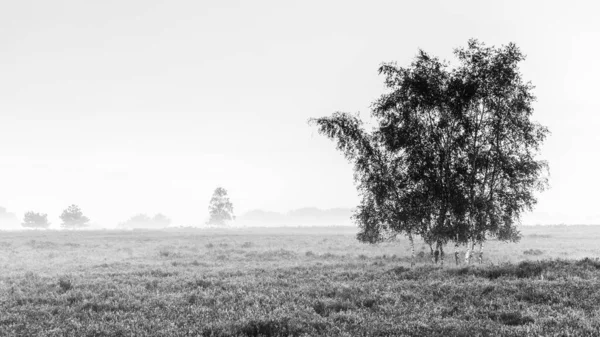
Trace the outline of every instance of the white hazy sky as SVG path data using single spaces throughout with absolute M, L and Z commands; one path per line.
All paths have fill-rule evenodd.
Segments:
M 453 49 L 476 37 L 490 46 L 514 42 L 529 56 L 522 66 L 524 77 L 538 87 L 535 119 L 549 127 L 552 133 L 542 150 L 551 167 L 551 189 L 541 194 L 535 212 L 524 217 L 526 223 L 600 223 L 598 166 L 600 151 L 600 104 L 598 99 L 600 71 L 600 23 L 598 1 L 278 1 L 38 0 L 0 1 L 0 205 L 21 216 L 27 210 L 45 212 L 56 226 L 60 212 L 70 204 L 79 204 L 92 221 L 108 228 L 136 213 L 166 213 L 177 224 L 198 224 L 206 218 L 208 202 L 215 186 L 226 187 L 238 213 L 257 208 L 280 211 L 311 205 L 323 208 L 356 206 L 358 199 L 352 177 L 352 168 L 330 142 L 306 124 L 307 119 L 340 111 L 369 113 L 370 103 L 382 93 L 382 80 L 376 69 L 385 60 L 407 66 L 419 48 L 451 61 Z

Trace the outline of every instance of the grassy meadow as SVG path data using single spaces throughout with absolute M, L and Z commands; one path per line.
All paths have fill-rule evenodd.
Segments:
M 443 268 L 431 264 L 426 246 L 418 243 L 419 264 L 411 270 L 409 246 L 405 240 L 376 245 L 357 243 L 354 228 L 318 228 L 138 231 L 40 231 L 0 232 L 0 336 L 570 336 L 600 336 L 600 260 L 600 226 L 536 226 L 522 228 L 523 239 L 515 245 L 490 241 L 485 247 L 484 265 L 454 266 L 453 247 L 446 247 L 447 259 Z

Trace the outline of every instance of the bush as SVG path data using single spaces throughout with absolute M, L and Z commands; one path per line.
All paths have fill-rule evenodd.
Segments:
M 72 278 L 69 276 L 63 276 L 59 278 L 58 283 L 59 288 L 63 291 L 61 292 L 66 292 L 72 289 L 73 289 L 74 286 Z
M 332 300 L 319 300 L 313 304 L 313 310 L 318 314 L 323 317 L 327 317 L 332 313 L 338 313 L 336 312 L 347 311 L 356 308 L 354 304 L 350 302 L 338 300 Z
M 538 234 L 534 233 L 534 234 L 527 235 L 527 237 L 534 238 L 550 238 L 553 236 L 549 234 Z
M 497 321 L 505 325 L 514 326 L 518 326 L 527 324 L 534 323 L 534 319 L 528 316 L 524 316 L 519 312 L 503 312 L 499 313 L 490 313 L 489 315 L 490 319 Z
M 159 255 L 162 257 L 169 257 L 172 253 L 168 250 L 166 249 L 162 249 L 159 251 Z
M 528 249 L 530 250 L 526 250 L 522 253 L 525 255 L 529 255 L 538 256 L 543 254 L 545 253 L 541 250 L 537 249 Z
M 594 269 L 600 269 L 600 261 L 597 257 L 596 259 L 591 259 L 586 257 L 586 258 L 583 259 L 576 262 L 575 265 L 585 267 L 590 267 Z

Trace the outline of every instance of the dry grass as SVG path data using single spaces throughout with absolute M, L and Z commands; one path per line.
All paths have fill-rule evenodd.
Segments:
M 600 292 L 600 262 L 592 258 L 600 255 L 599 238 L 600 230 L 592 227 L 557 227 L 524 228 L 524 239 L 518 244 L 489 243 L 486 247 L 484 266 L 456 267 L 447 262 L 446 268 L 430 265 L 427 254 L 423 254 L 417 267 L 410 270 L 408 245 L 402 240 L 375 246 L 358 243 L 354 238 L 354 230 L 348 228 L 209 231 L 125 232 L 102 231 L 88 232 L 31 231 L 0 234 L 0 336 L 315 336 L 464 335 L 598 335 L 600 327 Z M 425 251 L 420 243 L 416 251 Z M 448 246 L 449 259 L 453 248 Z M 544 252 L 539 255 L 524 252 Z

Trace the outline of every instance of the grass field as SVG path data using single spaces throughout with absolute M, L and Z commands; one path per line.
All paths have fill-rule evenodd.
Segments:
M 0 336 L 405 336 L 573 336 L 600 336 L 600 260 L 600 226 L 541 226 L 523 228 L 523 239 L 517 244 L 489 242 L 486 247 L 484 265 L 456 266 L 451 258 L 453 247 L 447 247 L 448 257 L 444 268 L 431 265 L 424 244 L 417 244 L 417 252 L 424 252 L 416 268 L 410 269 L 408 242 L 401 240 L 376 246 L 357 243 L 353 228 L 134 231 L 130 232 L 104 231 L 84 232 L 52 231 L 0 232 Z

